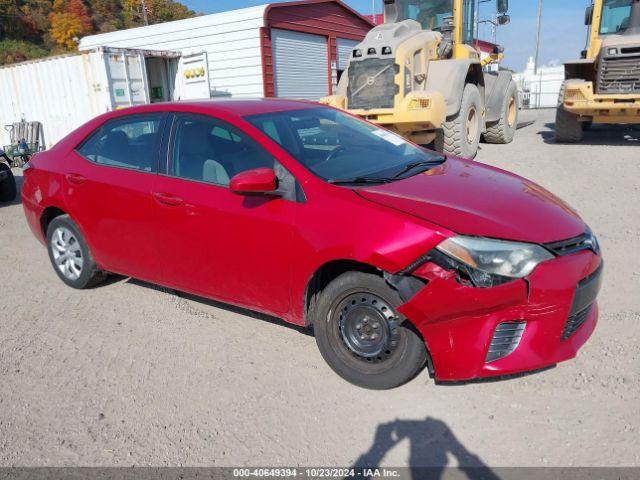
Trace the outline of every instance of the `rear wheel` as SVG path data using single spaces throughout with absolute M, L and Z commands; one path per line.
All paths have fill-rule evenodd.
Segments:
M 569 112 L 564 109 L 564 101 L 566 86 L 566 82 L 562 84 L 559 94 L 558 104 L 556 113 L 555 132 L 555 141 L 563 143 L 575 143 L 581 141 L 583 136 L 583 127 L 577 115 Z
M 500 119 L 495 123 L 487 127 L 484 138 L 487 143 L 498 144 L 506 144 L 512 142 L 517 128 L 518 112 L 518 92 L 516 83 L 511 81 L 504 97 L 503 102 Z
M 11 169 L 7 164 L 0 162 L 0 202 L 10 202 L 16 199 L 17 193 L 17 188 L 15 179 L 12 173 Z
M 346 380 L 361 387 L 373 389 L 390 389 L 403 384 L 415 377 L 426 363 L 426 348 L 423 340 L 410 323 L 395 310 L 402 303 L 397 293 L 379 276 L 358 272 L 347 272 L 334 280 L 321 292 L 312 312 L 316 342 L 323 357 L 333 370 Z
M 87 245 L 78 228 L 68 215 L 62 215 L 53 219 L 47 229 L 47 244 L 49 256 L 53 267 L 56 273 L 65 284 L 77 289 L 81 289 L 93 287 L 104 280 L 106 274 L 98 269 Z
M 442 152 L 451 154 L 472 160 L 477 154 L 483 124 L 482 113 L 482 100 L 477 86 L 472 84 L 467 84 L 464 90 L 460 109 L 457 115 L 451 117 L 444 122 L 436 137 L 435 143 L 436 149 Z

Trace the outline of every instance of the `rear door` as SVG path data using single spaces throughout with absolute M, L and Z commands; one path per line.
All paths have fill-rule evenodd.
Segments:
M 285 30 L 272 29 L 272 44 L 274 60 L 275 86 L 276 97 L 287 98 L 316 100 L 328 95 L 329 77 L 328 50 L 327 37 L 323 36 Z
M 78 223 L 86 238 L 97 262 L 107 270 L 152 281 L 159 280 L 159 270 L 153 233 L 151 190 L 156 176 L 161 132 L 166 115 L 159 113 L 126 116 L 109 121 L 87 138 L 68 158 L 65 180 L 65 199 L 74 220 Z
M 115 109 L 136 105 L 146 104 L 150 103 L 150 93 L 148 90 L 148 86 L 144 54 L 139 51 L 114 50 L 106 49 L 104 52 L 104 58 L 106 70 L 109 81 L 112 106 Z

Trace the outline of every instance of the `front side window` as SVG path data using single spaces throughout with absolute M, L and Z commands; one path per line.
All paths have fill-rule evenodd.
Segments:
M 244 171 L 257 168 L 274 168 L 274 159 L 263 148 L 238 129 L 215 118 L 198 115 L 182 115 L 177 117 L 174 129 L 174 139 L 169 173 L 176 177 L 227 186 L 233 176 Z
M 604 0 L 600 30 L 600 34 L 612 34 L 621 33 L 627 30 L 630 20 L 632 0 Z
M 144 115 L 146 116 L 126 117 L 110 121 L 101 127 L 85 141 L 81 145 L 77 150 L 81 155 L 93 162 L 104 165 L 132 169 L 148 172 L 155 171 L 159 133 L 162 120 L 161 115 Z
M 442 156 L 414 145 L 393 133 L 334 109 L 321 107 L 315 108 L 256 115 L 244 117 L 253 125 L 279 144 L 295 159 L 319 177 L 335 183 L 348 182 L 358 183 L 362 181 L 394 180 L 417 171 L 412 168 L 425 170 L 444 160 Z

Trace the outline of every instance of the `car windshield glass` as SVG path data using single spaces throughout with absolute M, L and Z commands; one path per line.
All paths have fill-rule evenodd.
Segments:
M 603 6 L 600 33 L 603 34 L 614 34 L 626 31 L 629 25 L 630 20 L 632 0 L 605 0 Z
M 280 112 L 248 116 L 246 120 L 277 142 L 292 156 L 319 177 L 334 183 L 370 183 L 378 181 L 389 181 L 407 177 L 427 170 L 443 162 L 445 158 L 441 155 L 418 147 L 405 140 L 400 136 L 340 111 L 324 107 L 310 109 Z
M 438 31 L 440 31 L 444 22 L 445 18 L 453 16 L 453 4 L 452 0 L 398 0 L 397 3 L 399 18 L 402 20 L 410 19 L 418 21 L 424 29 Z

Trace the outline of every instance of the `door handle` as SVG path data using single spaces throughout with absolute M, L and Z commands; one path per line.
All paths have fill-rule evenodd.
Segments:
M 70 173 L 71 174 L 66 174 L 65 177 L 70 183 L 77 184 L 81 184 L 85 182 L 86 178 L 80 174 Z
M 160 192 L 157 192 L 153 194 L 157 201 L 162 204 L 170 206 L 178 206 L 183 204 L 183 199 L 174 195 L 169 194 Z

